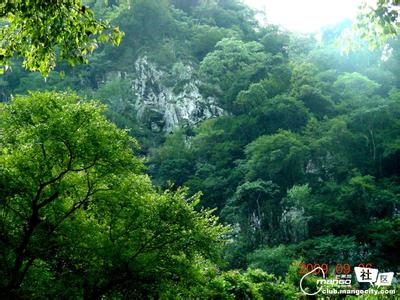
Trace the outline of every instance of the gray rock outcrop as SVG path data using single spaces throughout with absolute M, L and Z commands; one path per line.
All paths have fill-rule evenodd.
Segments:
M 137 114 L 137 119 L 146 124 L 155 132 L 170 132 L 178 125 L 183 126 L 187 125 L 192 126 L 206 119 L 222 115 L 223 111 L 216 103 L 215 99 L 211 97 L 206 98 L 201 95 L 199 88 L 200 82 L 194 78 L 192 67 L 181 63 L 175 65 L 170 74 L 159 69 L 144 56 L 139 58 L 135 63 L 136 75 L 136 79 L 133 80 L 132 89 L 135 96 L 135 110 Z

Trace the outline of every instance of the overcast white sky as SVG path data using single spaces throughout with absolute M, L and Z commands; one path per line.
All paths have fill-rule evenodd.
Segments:
M 354 18 L 357 13 L 358 7 L 363 0 L 244 0 L 244 2 L 255 8 L 265 10 L 268 23 L 278 24 L 291 31 L 308 32 L 317 32 L 321 27 L 335 24 L 346 18 Z M 370 4 L 371 0 L 368 1 Z

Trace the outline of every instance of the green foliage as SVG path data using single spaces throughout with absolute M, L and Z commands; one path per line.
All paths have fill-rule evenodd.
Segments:
M 351 178 L 348 182 L 343 184 L 337 199 L 337 202 L 341 209 L 346 219 L 341 222 L 343 227 L 340 231 L 346 233 L 345 226 L 351 226 L 352 230 L 351 231 L 360 237 L 364 235 L 365 230 L 364 229 L 365 220 L 371 220 L 393 214 L 393 209 L 398 201 L 398 197 L 390 189 L 390 187 L 384 187 L 378 188 L 379 185 L 375 182 L 375 178 L 369 175 L 364 176 L 356 175 Z
M 307 148 L 296 134 L 283 130 L 273 135 L 265 135 L 258 138 L 246 147 L 247 160 L 245 164 L 248 179 L 261 178 L 267 180 L 272 180 L 281 186 L 288 187 L 302 179 L 304 173 L 305 163 L 307 155 Z
M 119 48 L 106 45 L 91 55 L 91 64 L 70 68 L 63 62 L 45 80 L 38 74 L 24 72 L 18 60 L 9 64 L 13 72 L 6 72 L 0 80 L 0 95 L 4 101 L 12 101 L 0 107 L 0 248 L 0 286 L 2 295 L 24 298 L 95 298 L 228 299 L 296 299 L 302 296 L 298 289 L 300 263 L 328 263 L 331 269 L 337 263 L 372 263 L 374 267 L 397 272 L 400 264 L 397 253 L 399 246 L 400 98 L 398 74 L 400 69 L 399 41 L 396 36 L 385 48 L 369 52 L 366 43 L 358 38 L 353 41 L 362 47 L 345 55 L 336 40 L 352 27 L 349 21 L 325 29 L 319 42 L 314 36 L 293 34 L 273 25 L 262 27 L 256 24 L 254 13 L 239 0 L 182 0 L 93 1 L 86 2 L 98 16 L 122 28 L 126 35 Z M 20 43 L 13 53 L 22 56 L 27 52 L 32 65 L 45 73 L 62 56 L 72 55 L 72 63 L 84 59 L 104 36 L 112 33 L 109 24 L 94 19 L 92 12 L 77 1 L 62 1 L 59 9 L 42 1 L 0 5 L 0 10 L 20 9 L 18 16 L 4 15 L 2 20 L 14 25 L 2 27 L 3 33 L 14 28 Z M 144 76 L 134 70 L 137 58 L 144 58 L 166 76 L 147 78 L 150 87 L 165 86 L 180 94 L 186 84 L 199 86 L 205 100 L 209 95 L 224 111 L 223 115 L 203 121 L 195 126 L 184 124 L 171 133 L 153 132 L 137 119 L 137 106 L 148 105 L 144 119 L 158 118 L 165 99 L 148 99 L 141 104 L 132 89 Z M 106 103 L 108 108 L 70 93 L 35 92 L 26 96 L 12 97 L 33 90 L 69 90 Z M 390 1 L 379 1 L 377 13 L 387 22 L 393 8 Z M 229 233 L 205 207 L 211 208 L 232 226 Z M 363 25 L 367 31 L 381 25 L 378 17 Z M 316 277 L 306 280 L 307 289 L 316 291 Z M 74 11 L 61 29 L 59 24 L 70 10 Z M 106 121 L 104 115 L 120 127 L 129 128 L 129 133 Z M 12 36 L 6 36 L 1 47 L 5 47 Z M 84 32 L 94 22 L 94 32 Z M 44 52 L 36 53 L 36 41 Z M 19 22 L 30 15 L 40 17 Z M 183 76 L 190 66 L 192 76 Z M 386 42 L 387 34 L 376 36 Z M 38 9 L 25 12 L 27 5 Z M 152 176 L 153 187 L 144 170 Z M 66 4 L 78 5 L 76 10 Z
M 1 294 L 16 297 L 34 297 L 98 298 L 105 296 L 131 295 L 161 297 L 164 292 L 162 286 L 174 282 L 181 288 L 193 286 L 192 275 L 204 273 L 199 260 L 217 261 L 225 227 L 217 224 L 217 219 L 210 210 L 194 210 L 199 201 L 198 195 L 188 198 L 184 189 L 157 193 L 152 187 L 148 177 L 140 173 L 144 165 L 134 154 L 137 143 L 127 132 L 108 122 L 103 115 L 104 107 L 93 101 L 87 102 L 73 94 L 64 93 L 36 92 L 28 96 L 15 98 L 11 103 L 2 105 L 0 112 L 2 132 L 0 143 L 1 154 L 0 207 L 0 247 L 3 254 L 1 262 Z
M 297 258 L 303 257 L 305 262 L 327 263 L 330 266 L 335 266 L 336 263 L 341 263 L 345 262 L 353 265 L 363 263 L 362 259 L 366 259 L 362 255 L 362 249 L 360 244 L 356 242 L 355 237 L 326 235 L 327 236 L 318 237 L 304 241 L 294 247 Z
M 193 11 L 193 17 L 205 24 L 225 28 L 233 29 L 240 36 L 253 36 L 256 23 L 254 16 L 254 11 L 242 2 L 237 0 L 217 0 L 215 1 L 200 1 L 200 3 Z
M 322 93 L 322 91 L 309 85 L 304 85 L 299 88 L 296 95 L 300 101 L 301 100 L 308 109 L 319 119 L 323 118 L 323 117 L 331 115 L 334 109 L 332 101 Z
M 282 30 L 279 26 L 269 24 L 261 30 L 260 35 L 261 36 L 260 43 L 263 44 L 266 51 L 273 54 L 282 54 L 287 55 L 287 48 L 290 43 L 290 35 L 286 32 Z
M 400 242 L 400 218 L 398 217 L 391 219 L 384 219 L 373 221 L 370 225 L 368 232 L 368 239 L 373 246 L 373 252 L 372 257 L 374 261 L 377 261 L 377 263 L 388 268 L 392 267 L 399 264 L 399 260 L 398 255 L 395 254 L 399 246 Z
M 302 102 L 282 92 L 283 88 L 279 86 L 279 83 L 273 80 L 264 80 L 262 81 L 251 85 L 248 90 L 245 90 L 239 93 L 235 103 L 238 111 L 240 113 L 249 115 L 254 118 L 253 122 L 257 124 L 258 130 L 258 135 L 265 133 L 274 133 L 279 129 L 285 129 L 294 131 L 298 131 L 304 126 L 305 126 L 309 118 L 309 113 L 308 111 Z
M 346 73 L 338 77 L 338 78 L 334 84 L 334 88 L 339 91 L 340 98 L 349 103 L 353 105 L 360 105 L 362 101 L 366 101 L 366 98 L 371 97 L 374 93 L 380 86 L 377 83 L 358 73 Z
M 227 106 L 232 101 L 240 91 L 248 87 L 251 82 L 261 78 L 267 73 L 270 56 L 263 52 L 263 48 L 261 44 L 254 42 L 246 43 L 236 39 L 233 38 L 229 39 L 224 39 L 217 44 L 214 51 L 208 54 L 201 63 L 200 68 L 201 77 L 206 79 L 209 82 L 214 85 L 213 91 L 223 97 L 223 101 Z
M 389 40 L 397 35 L 399 30 L 398 15 L 398 7 L 400 4 L 398 0 L 378 0 L 375 7 L 368 6 L 367 3 L 363 3 L 361 12 L 358 16 L 358 19 L 355 28 L 357 33 L 368 43 L 371 48 L 380 47 L 384 45 Z
M 225 37 L 228 31 L 220 28 L 207 25 L 195 25 L 192 30 L 194 31 L 191 35 L 191 47 L 193 50 L 195 57 L 201 60 L 210 52 L 213 50 L 215 45 L 221 40 Z
M 279 187 L 270 181 L 266 182 L 262 180 L 258 180 L 253 182 L 246 182 L 238 187 L 232 198 L 228 200 L 224 208 L 221 213 L 231 223 L 240 225 L 240 234 L 245 236 L 252 249 L 264 243 L 273 241 L 276 237 L 276 225 L 279 218 L 279 209 L 277 201 L 279 191 Z
M 301 207 L 307 201 L 310 196 L 311 192 L 311 189 L 308 184 L 303 184 L 305 185 L 295 185 L 290 188 L 287 192 L 287 195 L 285 199 L 284 198 L 284 203 L 289 206 Z
M 296 291 L 294 287 L 281 281 L 274 276 L 257 269 L 248 269 L 246 272 L 232 271 L 225 272 L 210 282 L 209 287 L 210 291 L 207 298 L 210 299 L 263 299 L 296 299 Z
M 280 245 L 272 248 L 267 247 L 255 250 L 248 255 L 248 263 L 251 268 L 258 268 L 270 273 L 276 274 L 280 276 L 284 276 L 287 272 L 289 267 L 293 261 L 293 257 L 295 257 L 295 250 L 291 246 Z
M 161 184 L 170 181 L 171 181 L 178 185 L 183 185 L 186 180 L 192 175 L 193 169 L 193 165 L 191 159 L 191 155 L 189 147 L 189 142 L 183 130 L 177 131 L 172 135 L 169 135 L 161 148 L 156 149 L 152 155 L 152 163 L 158 168 L 152 171 L 159 175 L 157 177 Z
M 11 58 L 16 55 L 24 58 L 23 67 L 33 71 L 40 71 L 45 77 L 54 68 L 57 60 L 66 60 L 70 65 L 87 62 L 87 56 L 97 48 L 98 44 L 110 41 L 117 46 L 120 42 L 123 35 L 117 27 L 112 28 L 107 22 L 95 20 L 92 10 L 84 5 L 81 0 L 67 0 L 59 2 L 56 6 L 52 1 L 7 1 L 0 4 L 0 16 L 2 23 L 8 25 L 0 27 L 0 66 L 7 67 Z

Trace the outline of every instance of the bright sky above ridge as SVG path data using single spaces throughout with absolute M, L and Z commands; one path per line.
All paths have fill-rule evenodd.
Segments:
M 345 19 L 352 19 L 356 17 L 359 5 L 363 2 L 361 0 L 279 0 L 245 0 L 243 1 L 252 7 L 266 11 L 267 21 L 269 23 L 282 25 L 283 27 L 292 31 L 307 32 L 316 32 L 322 27 L 335 24 Z

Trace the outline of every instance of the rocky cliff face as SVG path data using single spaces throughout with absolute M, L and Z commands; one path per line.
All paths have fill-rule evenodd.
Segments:
M 134 104 L 138 119 L 146 124 L 155 132 L 171 132 L 178 125 L 188 125 L 192 126 L 205 119 L 222 115 L 223 111 L 216 103 L 214 98 L 210 97 L 206 98 L 201 95 L 198 88 L 200 82 L 194 78 L 192 68 L 181 63 L 174 65 L 170 74 L 159 69 L 145 57 L 141 57 L 135 62 L 136 78 L 133 82 L 132 88 L 136 99 Z

